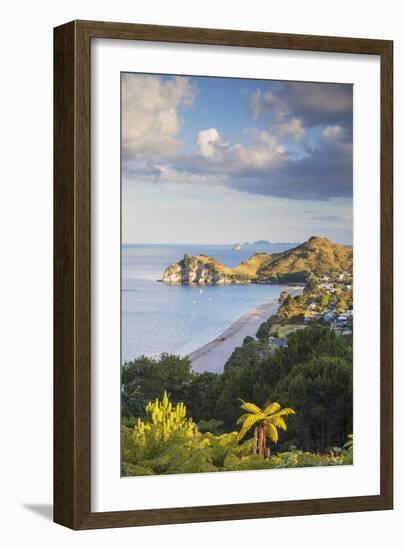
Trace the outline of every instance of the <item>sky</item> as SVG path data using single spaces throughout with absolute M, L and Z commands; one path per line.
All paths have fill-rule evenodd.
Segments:
M 352 200 L 353 184 L 352 159 L 353 87 L 349 84 L 316 83 L 205 77 L 122 73 L 122 243 L 217 243 L 252 242 L 257 240 L 301 242 L 313 235 L 325 236 L 339 243 L 352 244 Z

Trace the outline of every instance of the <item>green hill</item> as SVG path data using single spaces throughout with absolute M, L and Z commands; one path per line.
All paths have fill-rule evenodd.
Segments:
M 247 260 L 232 269 L 211 257 L 202 255 L 198 256 L 185 256 L 183 260 L 168 267 L 164 272 L 163 281 L 169 283 L 230 284 L 243 284 L 253 282 L 267 283 L 274 282 L 305 282 L 310 275 L 320 276 L 348 271 L 352 271 L 353 253 L 352 247 L 336 244 L 326 238 L 313 236 L 306 242 L 283 252 L 270 254 L 264 253 L 258 253 L 253 255 Z
M 256 278 L 260 281 L 269 280 L 306 280 L 309 274 L 313 274 L 317 276 L 333 273 L 338 273 L 352 270 L 353 254 L 352 247 L 345 246 L 336 244 L 326 238 L 322 238 L 313 236 L 306 242 L 284 252 L 270 255 L 261 264 L 256 272 Z

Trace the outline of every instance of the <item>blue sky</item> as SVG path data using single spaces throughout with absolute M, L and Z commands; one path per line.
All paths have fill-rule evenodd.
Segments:
M 338 242 L 352 243 L 352 85 L 290 82 L 201 77 L 167 76 L 124 73 L 122 77 L 122 230 L 124 243 L 228 243 L 266 239 L 272 241 L 302 241 L 314 234 L 328 237 Z

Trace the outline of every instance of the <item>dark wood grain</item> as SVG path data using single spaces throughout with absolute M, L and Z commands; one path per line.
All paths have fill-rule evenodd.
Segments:
M 55 81 L 54 118 L 55 147 L 54 152 L 54 275 L 54 488 L 54 518 L 56 522 L 76 528 L 80 525 L 90 510 L 90 381 L 91 368 L 90 357 L 91 344 L 90 229 L 91 214 L 90 203 L 90 43 L 78 32 L 75 22 L 55 29 L 54 43 L 55 47 L 54 66 Z
M 385 40 L 305 35 L 248 31 L 182 27 L 149 25 L 92 21 L 76 21 L 77 25 L 81 31 L 92 38 L 107 38 L 165 42 L 246 47 L 314 51 L 382 55 L 390 42 Z
M 54 33 L 54 359 L 54 518 L 56 522 L 74 529 L 82 529 L 226 520 L 390 509 L 393 505 L 393 249 L 392 242 L 393 164 L 393 43 L 389 41 L 351 38 L 281 34 L 226 30 L 156 26 L 84 21 L 74 21 L 56 28 Z M 90 82 L 91 38 L 105 38 L 216 45 L 377 55 L 381 57 L 381 345 L 380 367 L 381 377 L 381 486 L 379 495 L 293 501 L 95 513 L 91 513 L 91 284 L 91 257 Z
M 381 318 L 381 355 L 380 359 L 381 391 L 381 492 L 393 508 L 393 43 L 389 42 L 384 51 L 381 58 L 381 214 Z
M 76 468 L 75 443 L 75 425 L 76 421 L 75 400 L 76 383 L 75 376 L 74 303 L 74 207 L 74 184 L 75 180 L 74 169 L 75 162 L 74 129 L 74 24 L 69 24 L 55 32 L 54 41 L 54 518 L 56 522 L 70 526 L 75 524 L 74 512 L 76 508 L 75 472 Z

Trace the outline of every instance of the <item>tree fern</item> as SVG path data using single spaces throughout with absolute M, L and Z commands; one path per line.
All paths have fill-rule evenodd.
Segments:
M 240 441 L 251 428 L 255 426 L 255 436 L 257 453 L 262 456 L 267 457 L 270 451 L 266 446 L 266 439 L 272 440 L 276 444 L 279 438 L 278 429 L 286 430 L 287 426 L 283 417 L 296 413 L 292 408 L 281 408 L 280 404 L 276 402 L 270 403 L 266 403 L 263 409 L 252 403 L 241 400 L 241 409 L 247 411 L 238 419 L 238 423 L 242 425 L 238 435 Z

